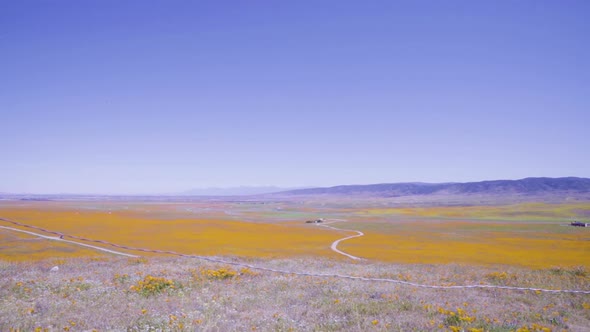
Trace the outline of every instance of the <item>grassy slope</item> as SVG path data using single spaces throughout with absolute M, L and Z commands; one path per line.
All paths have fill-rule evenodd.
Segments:
M 478 328 L 488 331 L 511 331 L 524 326 L 581 331 L 590 324 L 590 299 L 589 295 L 557 294 L 499 290 L 432 290 L 385 283 L 329 278 L 302 277 L 264 272 L 242 271 L 242 275 L 231 276 L 232 267 L 222 266 L 190 259 L 172 259 L 78 258 L 78 259 L 29 263 L 0 263 L 0 330 L 19 329 L 26 332 L 39 328 L 54 331 L 79 331 L 95 329 L 101 331 L 168 331 L 219 330 L 223 331 L 270 330 L 322 331 L 447 330 L 454 325 L 465 329 Z M 392 278 L 432 284 L 465 284 L 482 283 L 540 287 L 590 289 L 590 274 L 582 269 L 525 270 L 512 267 L 478 267 L 454 265 L 398 265 L 371 263 L 339 263 L 318 259 L 292 259 L 253 262 L 260 265 L 299 271 L 308 271 Z M 149 275 L 171 281 L 170 286 L 157 293 L 148 285 L 139 283 Z M 48 272 L 55 263 L 60 265 L 59 272 Z

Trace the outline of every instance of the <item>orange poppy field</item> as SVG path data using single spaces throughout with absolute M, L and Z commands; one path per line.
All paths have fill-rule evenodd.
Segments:
M 50 201 L 40 202 L 18 201 L 2 201 L 0 205 L 0 217 L 62 233 L 133 247 L 173 251 L 186 254 L 251 258 L 281 258 L 318 256 L 342 260 L 350 259 L 329 249 L 333 242 L 361 230 L 363 236 L 341 242 L 337 247 L 342 251 L 368 260 L 398 263 L 457 264 L 500 264 L 538 268 L 587 265 L 590 251 L 590 228 L 568 227 L 569 218 L 589 213 L 590 205 L 585 203 L 564 204 L 524 204 L 501 206 L 386 208 L 358 204 L 351 208 L 336 204 L 293 202 L 232 202 L 210 201 L 182 202 L 146 202 Z M 45 239 L 7 229 L 0 229 L 0 259 L 10 261 L 40 260 L 49 258 L 90 257 L 110 254 L 73 244 Z M 332 228 L 304 222 L 322 217 Z M 140 252 L 115 248 L 102 244 L 98 246 L 138 255 L 147 255 Z M 15 226 L 6 222 L 0 222 L 2 226 L 43 233 L 38 231 Z

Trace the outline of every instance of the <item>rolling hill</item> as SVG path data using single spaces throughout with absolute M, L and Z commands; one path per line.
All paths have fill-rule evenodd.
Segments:
M 361 195 L 368 196 L 389 197 L 423 195 L 438 195 L 442 194 L 453 195 L 469 195 L 473 194 L 496 195 L 514 194 L 529 195 L 538 195 L 564 192 L 579 193 L 590 193 L 590 179 L 586 178 L 571 177 L 555 178 L 537 177 L 539 178 L 528 178 L 517 180 L 500 180 L 460 183 L 421 183 L 417 182 L 407 183 L 391 183 L 360 185 L 345 185 L 330 187 L 293 190 L 278 193 L 282 195 Z

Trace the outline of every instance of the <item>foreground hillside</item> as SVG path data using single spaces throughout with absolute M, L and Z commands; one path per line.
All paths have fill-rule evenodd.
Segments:
M 96 257 L 65 260 L 47 260 L 34 263 L 18 263 L 0 262 L 0 331 L 191 331 L 195 330 L 232 331 L 382 331 L 386 330 L 399 331 L 451 330 L 456 331 L 585 331 L 590 324 L 590 295 L 584 294 L 552 293 L 495 289 L 461 289 L 437 290 L 383 282 L 354 280 L 334 277 L 308 277 L 253 270 L 230 265 L 204 262 L 195 259 L 141 258 L 115 258 Z M 255 265 L 294 271 L 386 278 L 435 285 L 487 284 L 562 289 L 590 289 L 590 273 L 583 268 L 530 270 L 499 266 L 479 267 L 455 265 L 397 265 L 370 263 L 335 263 L 322 259 L 250 260 Z M 55 265 L 59 266 L 59 271 L 49 271 Z

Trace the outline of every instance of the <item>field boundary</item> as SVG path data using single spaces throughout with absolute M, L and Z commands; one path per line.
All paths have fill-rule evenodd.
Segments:
M 65 237 L 87 242 L 99 243 L 119 248 L 128 250 L 172 255 L 181 257 L 194 258 L 205 261 L 229 265 L 244 267 L 251 269 L 289 275 L 325 278 L 334 278 L 354 280 L 391 283 L 419 288 L 446 290 L 471 289 L 491 289 L 555 293 L 590 294 L 590 290 L 549 289 L 526 287 L 487 285 L 458 285 L 448 286 L 423 284 L 394 279 L 365 277 L 325 273 L 315 273 L 291 271 L 276 269 L 254 265 L 246 263 L 229 261 L 211 257 L 178 253 L 173 251 L 168 251 L 140 248 L 136 248 L 112 243 L 107 241 L 90 239 L 49 230 L 36 226 L 25 224 L 0 217 L 0 221 L 7 222 L 17 226 L 34 229 L 47 233 L 57 235 L 61 240 Z

